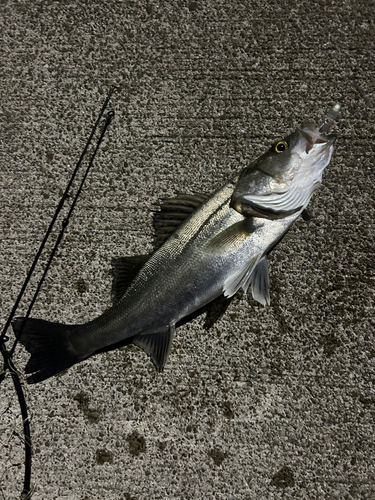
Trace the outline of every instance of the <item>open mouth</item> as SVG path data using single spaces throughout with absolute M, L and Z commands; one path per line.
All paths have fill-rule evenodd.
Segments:
M 332 145 L 335 141 L 337 137 L 334 133 L 327 136 L 322 134 L 320 129 L 311 124 L 305 124 L 302 129 L 298 129 L 299 134 L 304 138 L 306 142 L 305 147 L 305 151 L 307 155 L 312 149 L 320 149 L 323 147 Z
M 302 136 L 306 139 L 306 154 L 313 148 L 317 149 L 321 148 L 325 145 L 331 146 L 335 141 L 337 137 L 335 134 L 325 135 L 329 130 L 334 122 L 338 119 L 340 113 L 341 105 L 337 103 L 329 110 L 326 117 L 324 121 L 319 128 L 312 123 L 305 123 L 299 131 Z

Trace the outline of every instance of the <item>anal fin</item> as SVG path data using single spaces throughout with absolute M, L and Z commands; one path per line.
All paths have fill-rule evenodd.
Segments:
M 175 324 L 173 323 L 164 331 L 147 334 L 142 334 L 134 338 L 133 343 L 145 351 L 150 357 L 156 369 L 160 372 L 162 372 L 167 362 L 170 352 L 175 330 Z

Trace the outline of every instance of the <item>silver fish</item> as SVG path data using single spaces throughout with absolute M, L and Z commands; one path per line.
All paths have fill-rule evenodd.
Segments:
M 169 355 L 176 326 L 206 305 L 221 296 L 229 298 L 242 288 L 246 292 L 251 285 L 252 297 L 263 305 L 270 303 L 267 256 L 306 207 L 313 192 L 321 181 L 322 172 L 330 162 L 336 135 L 324 135 L 313 124 L 306 124 L 302 128 L 275 144 L 262 156 L 223 187 L 211 195 L 182 195 L 164 203 L 155 218 L 158 248 L 151 255 L 118 259 L 115 264 L 114 305 L 94 320 L 80 325 L 67 325 L 36 319 L 27 319 L 20 340 L 31 355 L 25 370 L 29 374 L 28 383 L 39 382 L 97 353 L 131 343 L 143 348 L 159 371 L 163 370 Z M 15 334 L 21 329 L 22 317 L 12 322 Z

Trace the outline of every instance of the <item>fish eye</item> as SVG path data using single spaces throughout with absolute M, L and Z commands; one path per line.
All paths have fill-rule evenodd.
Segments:
M 278 141 L 274 146 L 274 151 L 278 153 L 280 153 L 288 149 L 288 143 L 285 141 Z

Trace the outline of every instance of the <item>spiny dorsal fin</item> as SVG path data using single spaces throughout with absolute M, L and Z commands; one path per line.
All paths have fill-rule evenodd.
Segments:
M 149 255 L 137 255 L 139 256 L 124 257 L 120 257 L 112 259 L 112 268 L 113 279 L 111 295 L 113 303 L 117 303 L 121 298 L 132 281 L 149 258 Z
M 151 358 L 154 365 L 159 372 L 163 371 L 164 367 L 167 362 L 169 355 L 175 331 L 175 324 L 171 324 L 165 331 L 148 334 L 143 334 L 134 338 L 133 343 L 145 351 Z
M 193 194 L 180 194 L 174 198 L 161 200 L 160 210 L 154 212 L 153 220 L 155 231 L 155 249 L 161 246 L 180 225 L 203 203 L 205 202 L 209 195 L 198 193 Z M 139 255 L 128 257 L 120 257 L 112 260 L 113 271 L 112 298 L 113 303 L 118 302 L 135 277 L 151 255 Z
M 173 198 L 161 200 L 160 209 L 154 212 L 153 221 L 155 232 L 155 248 L 159 248 L 194 211 L 208 199 L 209 195 L 198 193 L 193 194 L 180 194 Z

